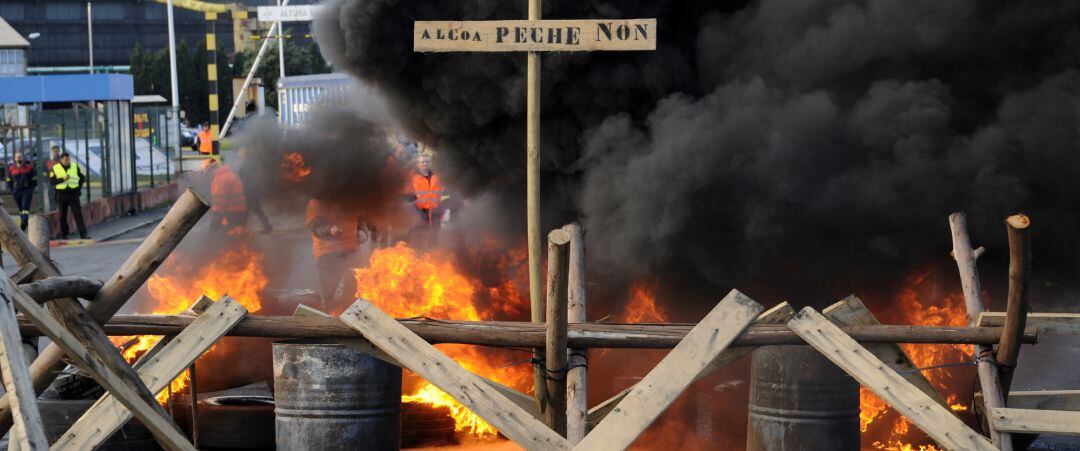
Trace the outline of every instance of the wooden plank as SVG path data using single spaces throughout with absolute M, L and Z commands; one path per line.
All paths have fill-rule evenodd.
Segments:
M 545 311 L 546 329 L 545 352 L 546 388 L 548 396 L 548 405 L 546 412 L 547 425 L 561 435 L 566 436 L 566 379 L 568 331 L 568 314 L 567 303 L 568 287 L 567 282 L 569 233 L 561 229 L 555 229 L 548 234 L 547 262 L 548 262 Z
M 944 407 L 949 407 L 947 401 L 917 368 L 907 355 L 897 344 L 883 343 L 867 343 L 863 346 L 903 377 L 937 402 Z M 834 323 L 840 326 L 873 325 L 881 324 L 877 319 L 857 296 L 851 295 L 826 308 L 822 313 Z
M 1040 334 L 1055 335 L 1080 335 L 1080 313 L 1028 313 L 1027 317 L 1026 326 L 1037 328 Z M 1003 327 L 1006 319 L 1006 312 L 991 312 L 987 311 L 980 314 L 977 325 L 985 327 Z
M 763 307 L 737 291 L 733 289 L 654 369 L 649 372 L 603 421 L 598 424 L 574 449 L 589 450 L 620 450 L 628 448 L 637 438 L 734 340 L 762 311 Z
M 905 379 L 823 316 L 807 306 L 789 322 L 788 326 L 812 346 L 874 393 L 945 448 L 952 450 L 996 450 L 992 443 L 970 428 L 950 412 Z
M 566 440 L 465 369 L 370 303 L 361 297 L 340 316 L 341 320 L 361 333 L 370 341 L 399 362 L 445 392 L 467 408 L 491 424 L 503 434 L 526 449 L 552 450 L 569 448 Z
M 140 357 L 133 366 L 136 371 L 140 370 L 146 363 L 150 361 L 152 357 L 158 354 L 174 337 L 170 336 L 162 336 L 160 340 Z M 181 314 L 195 316 L 200 315 L 213 305 L 213 300 L 203 294 L 194 304 Z
M 156 394 L 167 388 L 173 380 L 247 314 L 247 310 L 238 302 L 224 295 L 218 302 L 214 303 L 185 330 L 166 345 L 141 368 L 138 374 L 151 391 Z M 99 446 L 132 418 L 131 413 L 110 393 L 102 397 L 59 438 L 52 449 L 93 449 Z M 193 308 L 197 309 L 203 307 L 197 303 Z
M 9 437 L 11 448 L 26 450 L 44 450 L 48 448 L 49 443 L 45 434 L 42 420 L 37 404 L 37 396 L 33 388 L 28 368 L 28 363 L 23 355 L 21 335 L 19 335 L 13 298 L 13 284 L 5 278 L 0 285 L 0 372 L 2 372 L 5 389 L 13 399 L 12 406 L 15 427 Z
M 1031 409 L 1065 411 L 1080 411 L 1080 390 L 1033 390 L 1031 391 L 1011 391 L 1007 400 L 1007 407 L 1017 409 Z M 981 403 L 982 394 L 978 391 L 975 395 L 977 405 Z
M 16 284 L 29 283 L 33 279 L 38 268 L 36 264 L 28 262 L 20 267 L 20 268 L 15 274 L 11 276 L 11 280 Z
M 61 350 L 77 365 L 90 375 L 107 390 L 115 396 L 152 432 L 163 447 L 170 450 L 191 450 L 195 449 L 171 421 L 166 420 L 155 408 L 148 403 L 134 390 L 109 366 L 68 331 L 43 308 L 16 287 L 12 287 L 16 307 L 50 337 L 56 346 Z
M 587 375 L 588 357 L 588 348 L 572 348 L 568 350 L 567 395 L 567 438 L 571 446 L 580 442 L 586 436 L 588 425 L 588 379 Z M 587 321 L 586 313 L 585 256 L 584 230 L 580 225 L 573 223 L 563 227 L 570 236 L 567 278 L 568 287 L 567 304 L 567 321 L 575 323 L 583 323 Z
M 1005 408 L 995 408 L 990 410 L 990 421 L 996 430 L 1013 433 L 1050 434 L 1080 436 L 1080 412 Z
M 656 49 L 656 19 L 601 19 L 597 20 L 508 20 L 486 21 L 415 21 L 413 34 L 414 52 L 559 52 L 594 51 L 647 51 Z
M 962 213 L 954 213 L 949 216 L 949 220 L 953 246 L 952 255 L 957 264 L 965 302 L 968 326 L 973 325 L 977 322 L 978 315 L 985 311 L 985 305 L 982 298 L 982 289 L 976 265 L 978 256 L 972 248 L 966 225 L 966 215 Z M 987 408 L 1005 407 L 1004 397 L 997 368 L 992 361 L 993 350 L 991 345 L 975 345 L 974 349 L 977 360 L 977 369 L 980 386 L 984 394 L 984 401 Z M 988 433 L 993 443 L 1003 451 L 1013 451 L 1013 440 L 1008 434 L 995 431 L 992 424 L 987 423 Z
M 756 347 L 732 347 L 721 352 L 696 378 L 695 382 L 711 374 L 717 370 L 738 359 L 752 352 Z M 602 421 L 618 404 L 627 395 L 633 390 L 634 386 L 631 386 L 590 409 L 588 413 L 588 426 L 590 430 Z M 792 318 L 797 312 L 785 301 L 760 314 L 754 322 L 753 325 L 768 324 L 783 324 Z

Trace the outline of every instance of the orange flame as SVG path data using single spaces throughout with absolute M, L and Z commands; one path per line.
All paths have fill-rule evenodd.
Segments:
M 474 321 L 491 319 L 491 313 L 479 311 L 474 302 L 480 296 L 500 296 L 504 302 L 522 302 L 522 297 L 513 286 L 503 282 L 494 287 L 486 287 L 479 281 L 465 275 L 455 264 L 450 256 L 440 251 L 419 253 L 402 242 L 393 247 L 374 251 L 368 266 L 354 270 L 358 288 L 357 296 L 366 298 L 391 316 L 400 318 L 423 317 Z M 506 366 L 493 360 L 489 353 L 481 353 L 477 348 L 465 345 L 440 345 L 441 350 L 468 370 L 514 388 L 529 388 L 531 380 L 531 372 L 527 366 Z M 444 392 L 423 380 L 411 387 L 403 387 L 402 402 L 421 402 L 437 407 L 449 407 L 455 420 L 455 429 L 483 437 L 497 435 L 496 429 L 464 407 Z
M 953 293 L 942 296 L 934 293 L 926 280 L 931 272 L 925 271 L 909 277 L 904 286 L 894 299 L 894 309 L 887 313 L 891 322 L 898 324 L 949 326 L 962 326 L 966 324 L 966 310 L 961 293 Z M 905 451 L 913 450 L 928 451 L 940 449 L 931 443 L 911 443 L 920 439 L 912 437 L 917 429 L 866 388 L 860 388 L 860 427 L 863 432 L 873 429 L 883 437 L 871 444 L 875 449 Z M 900 344 L 917 368 L 924 368 L 971 360 L 971 346 L 950 344 L 934 345 L 922 345 Z M 924 375 L 932 385 L 940 391 L 949 389 L 954 376 L 949 366 L 922 371 Z M 966 411 L 969 407 L 957 401 L 955 393 L 945 397 L 952 411 Z M 893 423 L 879 427 L 870 426 L 879 420 Z
M 654 282 L 645 282 L 637 281 L 632 284 L 630 288 L 630 299 L 624 308 L 622 313 L 619 317 L 619 321 L 630 323 L 655 323 L 667 321 L 668 316 L 663 310 L 658 307 L 655 295 L 658 288 L 658 283 Z
M 284 177 L 290 182 L 295 183 L 302 181 L 310 175 L 312 169 L 306 163 L 302 154 L 295 152 L 291 152 L 284 155 L 281 165 Z
M 267 284 L 267 278 L 263 272 L 263 255 L 249 248 L 246 232 L 236 229 L 229 234 L 236 239 L 234 249 L 225 251 L 205 265 L 198 266 L 190 262 L 183 262 L 180 253 L 170 257 L 147 282 L 147 289 L 155 304 L 149 313 L 168 315 L 182 313 L 203 294 L 215 300 L 227 293 L 253 313 L 261 309 L 259 294 Z M 160 341 L 161 336 L 139 336 L 135 337 L 111 337 L 113 343 L 121 345 L 136 337 L 137 342 L 124 348 L 122 354 L 129 363 L 133 363 Z M 189 376 L 186 370 L 170 383 L 171 390 L 164 390 L 157 395 L 158 402 L 165 403 L 170 392 L 179 392 L 188 385 Z M 212 352 L 214 346 L 205 352 Z

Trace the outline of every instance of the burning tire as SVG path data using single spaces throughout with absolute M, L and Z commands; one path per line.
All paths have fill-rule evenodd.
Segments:
M 409 448 L 427 446 L 454 445 L 458 443 L 457 434 L 455 430 L 455 424 L 448 407 L 434 408 L 425 404 L 413 402 L 402 403 L 401 448 Z

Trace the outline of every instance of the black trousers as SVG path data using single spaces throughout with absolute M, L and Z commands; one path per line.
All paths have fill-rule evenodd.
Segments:
M 70 209 L 74 217 L 75 221 L 80 237 L 84 238 L 88 236 L 80 203 L 80 190 L 65 189 L 57 190 L 57 199 L 59 207 L 59 218 L 61 233 L 61 238 L 66 239 L 69 234 L 69 226 L 67 216 Z
M 20 211 L 21 229 L 26 232 L 31 205 L 32 205 L 33 189 L 26 189 L 13 192 L 13 198 Z

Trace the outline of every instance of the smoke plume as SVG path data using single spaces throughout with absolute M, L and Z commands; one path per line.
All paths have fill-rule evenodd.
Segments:
M 1034 221 L 1036 272 L 1049 279 L 1051 267 L 1072 274 L 1080 246 L 1071 236 L 1078 224 L 1078 125 L 1080 3 L 1070 1 L 1014 2 L 995 0 L 811 0 L 796 2 L 777 0 L 709 2 L 705 1 L 545 2 L 545 18 L 658 18 L 658 46 L 655 52 L 544 54 L 542 70 L 542 185 L 545 229 L 576 218 L 586 224 L 592 271 L 628 276 L 652 274 L 715 294 L 750 286 L 772 297 L 804 293 L 831 298 L 882 279 L 899 280 L 906 271 L 944 258 L 950 248 L 947 215 L 966 210 L 975 240 L 991 249 L 986 264 L 1001 268 L 1005 261 L 1003 218 L 1022 210 Z M 523 223 L 524 167 L 524 56 L 519 54 L 413 54 L 410 29 L 414 20 L 482 20 L 523 18 L 525 2 L 477 1 L 332 0 L 315 24 L 316 40 L 333 65 L 375 86 L 388 100 L 388 108 L 412 136 L 438 147 L 447 183 L 467 193 L 499 192 L 504 216 Z

